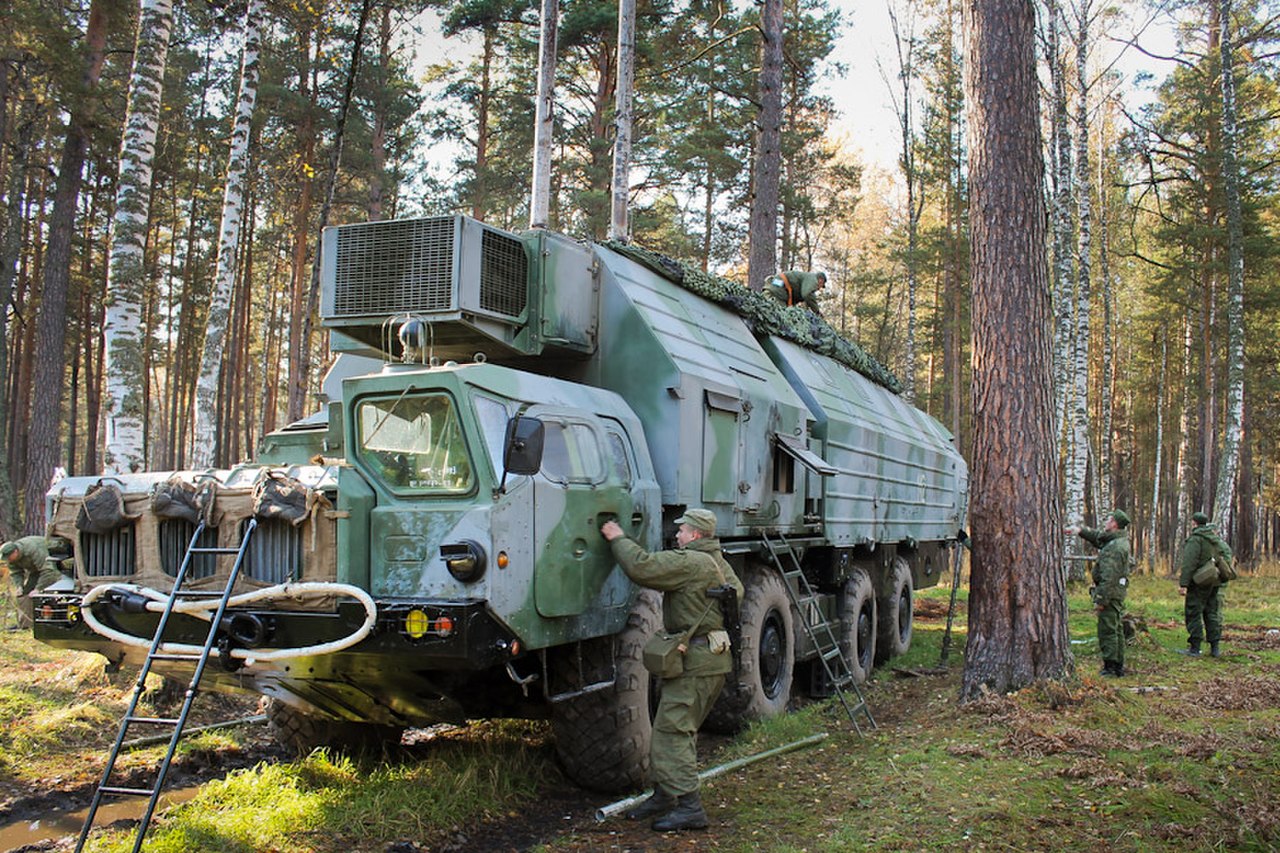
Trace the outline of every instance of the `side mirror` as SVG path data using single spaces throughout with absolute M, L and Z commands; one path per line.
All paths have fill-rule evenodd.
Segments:
M 509 420 L 507 426 L 503 461 L 504 469 L 504 480 L 506 474 L 529 475 L 535 474 L 540 469 L 543 454 L 545 431 L 543 422 L 535 417 L 518 416 Z

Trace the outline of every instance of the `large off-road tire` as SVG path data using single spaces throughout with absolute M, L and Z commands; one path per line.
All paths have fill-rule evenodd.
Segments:
M 896 557 L 886 582 L 883 594 L 877 602 L 878 632 L 876 647 L 876 662 L 881 663 L 907 652 L 911 645 L 913 628 L 914 587 L 912 573 L 908 562 L 902 557 Z
M 874 666 L 877 635 L 877 613 L 874 587 L 868 574 L 860 569 L 853 573 L 842 591 L 839 610 L 841 619 L 841 648 L 856 683 L 864 683 L 869 677 Z
M 557 754 L 568 776 L 580 786 L 606 792 L 633 790 L 642 787 L 647 776 L 652 728 L 651 678 L 642 661 L 642 647 L 661 623 L 659 594 L 650 590 L 642 590 L 633 607 L 625 627 L 614 639 L 615 679 L 613 689 L 590 693 L 554 704 L 551 716 Z M 607 668 L 607 644 L 584 644 L 584 669 Z
M 795 661 L 795 630 L 791 605 L 780 575 L 768 567 L 756 565 L 743 574 L 745 594 L 740 606 L 741 635 L 740 670 L 736 679 L 731 672 L 727 678 L 724 689 L 704 724 L 711 731 L 729 733 L 739 730 L 752 721 L 784 713 L 790 700 Z
M 307 714 L 272 698 L 267 707 L 270 727 L 277 741 L 301 757 L 318 748 L 324 747 L 339 752 L 355 754 L 380 752 L 399 743 L 404 729 L 396 726 L 346 721 Z

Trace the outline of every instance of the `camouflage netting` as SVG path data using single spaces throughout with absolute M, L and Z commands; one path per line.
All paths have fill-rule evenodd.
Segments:
M 858 345 L 848 340 L 824 320 L 802 306 L 785 307 L 767 295 L 742 286 L 728 279 L 710 274 L 671 258 L 633 245 L 606 240 L 601 245 L 643 264 L 655 272 L 689 290 L 728 308 L 744 318 L 755 333 L 775 335 L 830 357 L 856 371 L 871 381 L 898 395 L 904 387 L 892 373 Z

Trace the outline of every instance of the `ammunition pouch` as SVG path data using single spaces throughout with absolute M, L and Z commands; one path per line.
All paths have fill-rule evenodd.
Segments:
M 125 510 L 123 494 L 118 486 L 110 483 L 99 481 L 87 489 L 75 520 L 75 526 L 82 532 L 99 535 L 109 533 L 136 519 L 138 515 L 128 515 Z

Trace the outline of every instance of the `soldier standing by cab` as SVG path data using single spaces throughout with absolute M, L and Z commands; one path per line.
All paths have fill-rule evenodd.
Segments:
M 1222 628 L 1223 591 L 1225 584 L 1215 568 L 1211 582 L 1195 583 L 1193 576 L 1202 566 L 1220 556 L 1230 559 L 1232 555 L 1231 549 L 1219 536 L 1205 513 L 1196 511 L 1191 518 L 1196 525 L 1183 546 L 1179 583 L 1180 593 L 1185 596 L 1184 616 L 1188 634 L 1188 647 L 1176 651 L 1191 656 L 1200 656 L 1202 641 L 1207 638 L 1210 644 L 1210 656 L 1219 657 Z
M 1130 567 L 1130 551 L 1127 532 L 1130 520 L 1122 510 L 1116 509 L 1110 514 L 1101 531 L 1087 528 L 1068 528 L 1068 532 L 1074 533 L 1101 550 L 1091 570 L 1093 584 L 1091 596 L 1097 615 L 1097 634 L 1103 661 L 1102 676 L 1119 677 L 1124 675 L 1125 643 L 1122 621 Z
M 47 538 L 38 534 L 6 542 L 0 548 L 0 559 L 4 560 L 14 583 L 17 587 L 18 604 L 24 626 L 30 623 L 33 617 L 33 607 L 30 596 L 33 592 L 41 590 L 59 579 L 62 574 L 48 561 L 49 553 Z
M 714 703 L 733 664 L 721 609 L 706 591 L 729 584 L 741 598 L 744 587 L 721 555 L 719 541 L 715 536 L 715 514 L 705 509 L 689 509 L 678 519 L 677 548 L 650 554 L 628 537 L 615 521 L 607 521 L 600 530 L 611 545 L 614 557 L 630 579 L 640 585 L 663 592 L 663 625 L 668 634 L 690 633 L 680 675 L 663 679 L 659 706 L 654 720 L 650 753 L 653 795 L 626 814 L 629 819 L 655 818 L 651 828 L 661 831 L 707 828 L 709 821 L 700 799 L 696 762 L 696 734 Z

